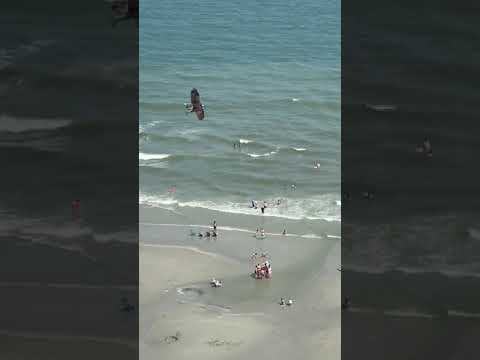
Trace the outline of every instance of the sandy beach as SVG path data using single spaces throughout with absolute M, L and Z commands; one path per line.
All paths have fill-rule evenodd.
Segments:
M 340 273 L 337 269 L 340 259 L 340 243 L 338 239 L 327 238 L 323 239 L 276 235 L 268 236 L 264 239 L 256 239 L 251 232 L 236 230 L 223 230 L 220 223 L 217 241 L 189 236 L 190 226 L 156 225 L 151 222 L 140 227 L 140 358 L 145 359 L 190 359 L 194 356 L 200 359 L 244 359 L 252 354 L 268 359 L 285 359 L 290 358 L 317 359 L 320 352 L 325 359 L 338 359 L 340 355 Z M 273 278 L 266 280 L 256 280 L 250 276 L 254 266 L 249 258 L 253 252 L 268 252 L 273 270 Z M 223 288 L 210 288 L 209 281 L 213 276 L 223 281 Z M 294 299 L 293 306 L 279 306 L 280 297 Z M 156 212 L 160 220 L 162 211 L 157 209 L 142 209 L 148 212 Z M 277 228 L 270 231 L 276 233 Z
M 136 245 L 128 245 L 84 244 L 86 250 L 82 252 L 69 250 L 12 237 L 1 237 L 0 288 L 2 295 L 2 311 L 0 317 L 0 358 L 5 359 L 84 359 L 88 357 L 126 359 L 130 359 L 138 353 L 137 332 L 138 318 L 136 312 L 127 313 L 120 311 L 122 297 L 127 297 L 135 306 L 138 287 L 132 279 L 131 265 L 126 260 L 121 268 L 111 261 L 115 257 L 127 259 L 129 253 L 136 250 Z

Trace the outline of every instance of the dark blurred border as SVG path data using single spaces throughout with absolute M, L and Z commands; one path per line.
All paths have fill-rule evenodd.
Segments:
M 342 204 L 342 359 L 479 359 L 477 342 L 480 337 L 480 231 L 480 208 L 478 159 L 480 148 L 478 125 L 479 113 L 477 88 L 480 80 L 480 52 L 477 45 L 480 34 L 478 23 L 479 5 L 471 2 L 429 1 L 342 1 L 342 189 L 344 196 Z
M 0 246 L 0 359 L 138 359 L 138 23 L 138 1 L 126 6 L 100 0 L 62 1 L 19 1 L 2 2 L 0 14 Z

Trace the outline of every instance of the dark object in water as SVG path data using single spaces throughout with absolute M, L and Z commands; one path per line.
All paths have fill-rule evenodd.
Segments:
M 198 120 L 203 120 L 205 115 L 204 112 L 203 106 L 200 100 L 200 95 L 197 89 L 193 88 L 191 91 L 191 112 L 195 112 Z

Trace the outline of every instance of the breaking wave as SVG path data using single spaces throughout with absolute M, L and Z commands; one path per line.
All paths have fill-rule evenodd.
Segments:
M 7 115 L 3 114 L 4 115 L 0 115 L 0 132 L 16 133 L 20 133 L 34 131 L 42 131 L 55 130 L 61 128 L 66 127 L 72 124 L 72 120 L 62 119 L 50 119 L 40 118 L 36 119 L 32 118 L 20 118 Z
M 269 207 L 263 216 L 285 218 L 295 220 L 307 219 L 312 220 L 340 221 L 341 217 L 341 210 L 337 203 L 336 195 L 328 195 L 318 196 L 307 199 L 284 199 L 281 205 Z M 160 196 L 149 194 L 145 194 L 141 192 L 139 196 L 139 203 L 145 206 L 162 208 L 167 210 L 179 212 L 183 208 L 198 208 L 227 213 L 249 215 L 259 215 L 261 211 L 249 207 L 248 201 L 241 203 L 229 201 L 180 201 L 172 197 L 166 196 Z
M 142 160 L 161 160 L 169 158 L 172 155 L 168 154 L 156 154 L 144 153 L 140 152 L 139 155 L 139 159 Z

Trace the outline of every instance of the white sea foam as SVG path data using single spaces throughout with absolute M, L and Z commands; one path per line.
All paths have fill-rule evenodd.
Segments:
M 375 111 L 384 112 L 389 111 L 393 111 L 397 110 L 397 106 L 393 105 L 382 105 L 366 104 L 365 106 L 370 109 Z
M 469 236 L 473 238 L 473 239 L 480 240 L 480 230 L 473 228 L 469 228 L 468 231 Z
M 336 200 L 333 195 L 326 195 L 305 199 L 285 199 L 280 206 L 272 206 L 268 208 L 263 216 L 272 217 L 286 218 L 294 220 L 306 219 L 313 220 L 340 221 L 340 209 L 336 204 Z M 164 209 L 178 212 L 181 208 L 198 208 L 227 213 L 250 215 L 260 215 L 260 211 L 249 207 L 247 201 L 244 203 L 239 203 L 228 201 L 188 201 L 182 202 L 170 196 L 145 194 L 141 192 L 139 198 L 139 203 L 146 206 L 164 208 Z
M 267 157 L 271 156 L 277 153 L 279 151 L 273 151 L 266 153 L 262 154 L 248 153 L 246 154 L 249 156 L 253 158 L 266 157 Z
M 83 240 L 91 239 L 98 242 L 109 242 L 113 241 L 117 242 L 136 243 L 138 240 L 138 235 L 136 231 L 121 231 L 109 233 L 101 233 L 94 231 L 91 227 L 80 222 L 61 217 L 37 218 L 32 218 L 18 217 L 11 215 L 2 215 L 2 223 L 0 227 L 0 236 L 11 236 L 35 243 L 63 249 L 65 250 L 83 252 Z
M 140 222 L 139 224 L 143 226 L 158 227 L 177 227 L 191 229 L 211 229 L 211 226 L 207 225 L 199 224 L 185 224 L 163 223 L 156 223 Z M 310 239 L 323 239 L 326 237 L 316 234 L 301 234 L 289 233 L 285 235 L 281 233 L 277 233 L 265 232 L 265 235 L 271 236 L 288 237 L 298 237 Z M 234 227 L 226 226 L 218 226 L 217 229 L 221 231 L 226 231 L 247 233 L 254 234 L 251 229 L 238 228 Z M 331 235 L 327 235 L 327 237 L 336 237 Z
M 469 313 L 462 311 L 452 310 L 448 310 L 448 316 L 453 317 L 472 318 L 480 319 L 480 313 Z
M 144 153 L 140 152 L 139 155 L 139 159 L 142 160 L 162 160 L 170 157 L 172 155 L 168 154 L 156 154 Z
M 63 119 L 56 119 L 40 118 L 36 119 L 32 118 L 20 118 L 7 115 L 3 114 L 4 115 L 0 115 L 0 132 L 20 133 L 30 131 L 40 131 L 53 130 L 69 126 L 72 122 L 71 120 Z
M 384 315 L 388 316 L 397 317 L 406 317 L 421 318 L 425 318 L 432 319 L 433 315 L 426 313 L 420 312 L 416 310 L 412 309 L 407 309 L 405 310 L 394 310 L 386 311 L 385 310 Z
M 241 144 L 246 144 L 254 142 L 252 141 L 254 140 L 244 139 L 240 138 L 239 141 Z
M 307 150 L 306 148 L 297 148 L 293 147 L 293 150 L 300 152 L 303 152 Z

